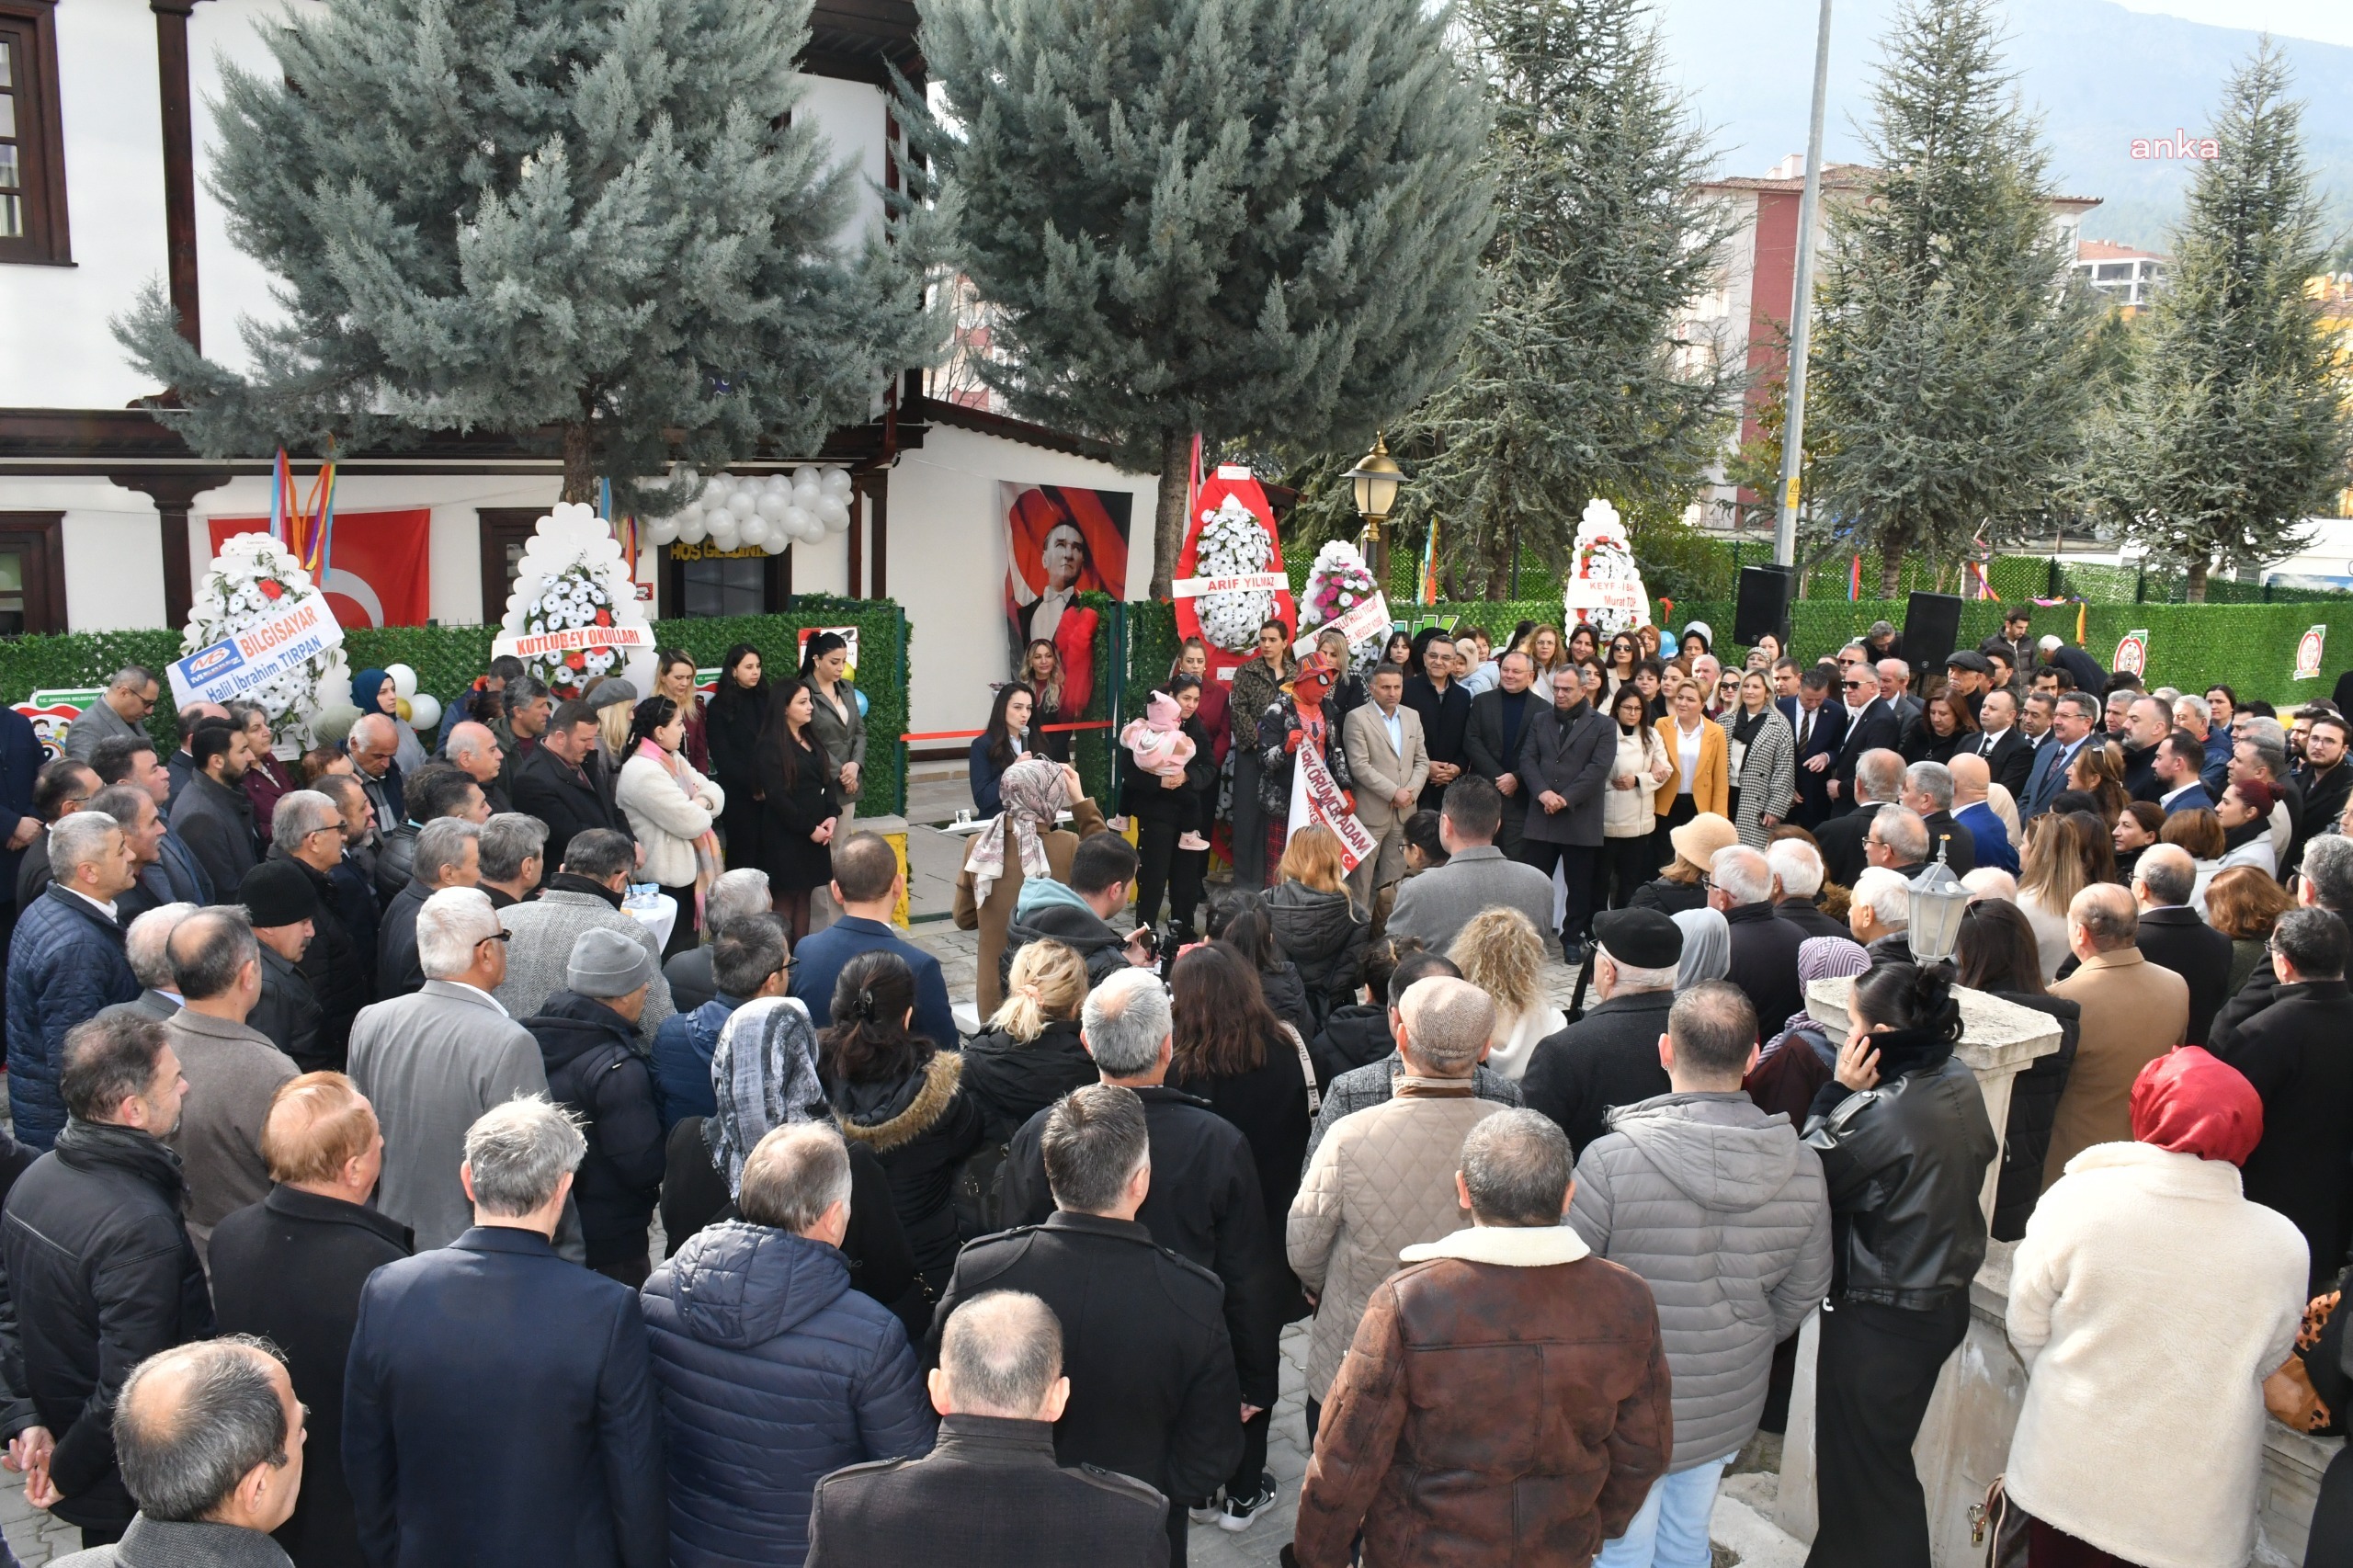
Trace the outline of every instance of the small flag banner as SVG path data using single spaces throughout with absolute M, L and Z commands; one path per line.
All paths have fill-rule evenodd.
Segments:
M 1850 602 L 1859 601 L 1862 574 L 1861 556 L 1858 553 L 1851 557 L 1848 587 L 1848 596 Z
M 300 501 L 289 455 L 281 446 L 274 464 L 269 533 L 287 548 L 315 582 L 324 578 L 331 563 L 335 466 L 331 443 L 328 456 L 318 470 L 306 500 Z

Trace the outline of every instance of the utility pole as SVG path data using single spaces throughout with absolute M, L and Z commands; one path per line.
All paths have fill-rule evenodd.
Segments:
M 1774 543 L 1774 561 L 1786 567 L 1794 565 L 1800 478 L 1803 447 L 1806 381 L 1811 327 L 1813 271 L 1822 171 L 1822 150 L 1831 33 L 1832 0 L 1821 0 L 1804 182 L 1800 210 L 1790 360 L 1785 371 L 1787 396 Z

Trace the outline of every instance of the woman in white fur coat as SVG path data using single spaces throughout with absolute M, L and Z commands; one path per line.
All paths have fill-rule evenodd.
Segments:
M 664 958 L 693 949 L 701 922 L 701 900 L 725 867 L 713 825 L 726 806 L 723 790 L 688 764 L 681 752 L 685 732 L 684 711 L 672 699 L 657 695 L 637 704 L 615 795 L 643 853 L 642 876 L 657 883 L 679 903 Z
M 2254 1547 L 2266 1411 L 2260 1385 L 2288 1357 L 2305 1303 L 2307 1245 L 2287 1218 L 2243 1198 L 2238 1167 L 2261 1138 L 2261 1101 L 2242 1074 L 2194 1046 L 2151 1061 L 2134 1084 L 2130 1103 L 2134 1142 L 2097 1144 L 2078 1153 L 2040 1201 L 2013 1259 L 2006 1328 L 2030 1375 L 2005 1475 L 2008 1497 L 2032 1518 L 2029 1563 L 2089 1562 L 2084 1545 L 2133 1568 L 2243 1568 Z

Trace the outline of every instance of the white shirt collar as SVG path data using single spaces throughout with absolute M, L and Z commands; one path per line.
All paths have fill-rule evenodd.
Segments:
M 467 991 L 482 998 L 505 1017 L 511 1017 L 493 994 L 467 983 L 451 980 L 445 980 L 440 983 Z
M 1982 731 L 1983 740 L 1987 743 L 1997 744 L 2001 738 L 2010 733 L 2012 726 L 2006 726 L 1998 730 L 1988 728 Z
M 2193 779 L 2162 795 L 2160 801 L 2160 805 L 2169 805 L 2172 801 L 2194 789 L 2202 789 L 2202 779 Z
M 101 903 L 81 892 L 77 889 L 62 882 L 52 882 L 53 885 L 103 914 L 111 924 L 119 919 L 116 903 L 111 902 Z

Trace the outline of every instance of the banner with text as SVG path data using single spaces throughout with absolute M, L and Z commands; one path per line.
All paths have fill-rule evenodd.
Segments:
M 198 699 L 226 704 L 341 644 L 344 633 L 324 597 L 314 589 L 281 601 L 272 615 L 234 637 L 210 645 L 171 664 L 167 671 L 176 706 L 184 708 Z
M 493 641 L 493 657 L 510 656 L 529 660 L 557 653 L 590 649 L 640 648 L 652 649 L 654 643 L 652 629 L 642 625 L 589 626 L 546 632 L 501 635 Z
M 1327 631 L 1338 631 L 1347 638 L 1352 647 L 1386 630 L 1393 623 L 1383 594 L 1376 592 L 1372 597 L 1325 623 L 1310 629 L 1294 642 L 1293 655 L 1303 657 Z
M 1295 756 L 1288 830 L 1292 835 L 1310 824 L 1329 827 L 1340 843 L 1345 871 L 1351 871 L 1375 853 L 1376 841 L 1348 808 L 1347 800 L 1332 777 L 1321 754 L 1312 744 L 1302 744 Z

